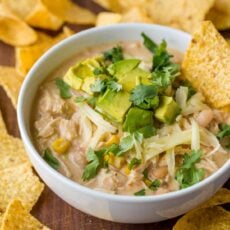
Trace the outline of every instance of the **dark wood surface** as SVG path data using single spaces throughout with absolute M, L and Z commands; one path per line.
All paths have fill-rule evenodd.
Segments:
M 147 224 L 131 225 L 133 224 L 120 224 L 102 220 L 85 214 L 73 208 L 67 204 L 58 197 L 46 186 L 45 189 L 36 205 L 35 206 L 32 211 L 32 214 L 36 217 L 43 223 L 49 227 L 54 230 L 127 230 L 146 229 L 167 230 L 172 229 L 172 226 L 176 223 L 177 218 L 157 223 Z M 8 131 L 11 135 L 19 137 L 20 136 L 17 123 L 16 116 L 16 112 L 12 105 L 10 100 L 7 96 L 3 89 L 0 86 L 0 108 L 2 112 Z M 14 52 L 14 48 L 0 42 L 0 65 L 13 66 L 15 63 Z M 90 0 L 74 0 L 79 4 L 86 7 L 96 13 L 101 11 L 102 9 Z M 77 32 L 88 27 L 85 26 L 68 25 Z M 52 32 L 48 33 L 56 34 Z

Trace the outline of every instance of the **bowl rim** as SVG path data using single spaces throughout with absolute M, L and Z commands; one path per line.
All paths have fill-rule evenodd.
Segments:
M 142 203 L 167 200 L 174 198 L 182 197 L 192 193 L 196 191 L 200 190 L 207 185 L 229 171 L 230 167 L 230 159 L 224 163 L 224 165 L 211 175 L 200 182 L 191 186 L 187 188 L 176 191 L 170 192 L 164 194 L 143 196 L 125 195 L 120 195 L 108 193 L 96 190 L 93 189 L 80 184 L 63 175 L 54 169 L 45 162 L 35 147 L 32 140 L 29 136 L 25 126 L 25 121 L 23 113 L 24 103 L 23 103 L 25 96 L 26 88 L 28 88 L 32 81 L 30 80 L 33 76 L 37 69 L 41 67 L 44 59 L 48 58 L 51 54 L 55 52 L 61 47 L 65 46 L 71 41 L 80 39 L 81 37 L 88 36 L 88 34 L 103 31 L 109 29 L 122 28 L 122 27 L 136 30 L 135 29 L 136 26 L 142 26 L 174 32 L 178 34 L 184 35 L 190 37 L 191 39 L 191 35 L 187 33 L 170 27 L 153 24 L 137 23 L 120 23 L 122 24 L 117 24 L 98 27 L 91 28 L 77 33 L 65 39 L 59 43 L 55 45 L 42 55 L 39 59 L 33 66 L 27 75 L 22 85 L 19 95 L 17 110 L 17 116 L 20 133 L 28 155 L 32 155 L 38 164 L 54 178 L 61 181 L 68 186 L 74 189 L 84 193 L 90 196 L 94 196 L 101 199 L 105 199 L 113 201 L 123 202 Z

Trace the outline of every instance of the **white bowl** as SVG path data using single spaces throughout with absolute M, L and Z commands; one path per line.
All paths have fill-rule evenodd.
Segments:
M 110 26 L 95 28 L 86 30 L 66 39 L 55 46 L 43 55 L 30 71 L 24 82 L 20 93 L 18 107 L 18 121 L 21 135 L 29 156 L 36 171 L 52 191 L 72 206 L 88 214 L 104 219 L 117 222 L 128 223 L 143 223 L 156 222 L 175 217 L 188 211 L 205 201 L 209 198 L 226 182 L 230 175 L 230 161 L 226 162 L 224 166 L 208 178 L 193 186 L 182 190 L 161 195 L 140 197 L 131 196 L 115 195 L 99 192 L 83 186 L 65 177 L 50 167 L 42 158 L 34 146 L 30 129 L 30 117 L 33 110 L 33 101 L 36 93 L 39 86 L 48 74 L 73 55 L 85 48 L 111 42 L 115 42 L 123 40 L 141 40 L 140 32 L 144 32 L 159 43 L 163 38 L 167 41 L 170 48 L 174 48 L 184 53 L 191 38 L 189 34 L 163 26 L 133 23 L 131 24 L 121 24 Z

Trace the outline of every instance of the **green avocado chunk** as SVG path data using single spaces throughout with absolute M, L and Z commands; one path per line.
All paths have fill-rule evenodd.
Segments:
M 174 100 L 172 97 L 162 96 L 160 100 L 160 105 L 155 111 L 155 117 L 162 122 L 166 123 L 167 124 L 172 124 L 175 120 L 176 116 L 180 113 L 181 110 L 179 106 Z
M 124 116 L 126 112 L 129 108 L 131 106 L 131 102 L 129 100 L 130 94 L 124 91 L 116 92 L 111 91 L 113 90 L 107 89 L 105 93 L 101 96 L 98 99 L 96 106 L 96 110 L 97 110 L 115 122 L 121 123 L 123 120 Z
M 146 85 L 151 84 L 151 79 L 150 81 L 151 73 L 144 70 L 140 68 L 136 68 L 124 74 L 122 78 L 118 81 L 122 86 L 125 91 L 130 92 L 139 84 L 141 83 Z
M 97 57 L 90 58 L 78 63 L 74 66 L 71 67 L 64 76 L 63 80 L 73 88 L 77 90 L 81 89 L 81 87 L 83 83 L 85 78 L 95 77 L 94 76 L 94 72 L 93 74 L 94 69 L 100 67 L 100 61 L 101 57 L 99 56 L 95 56 Z
M 122 78 L 124 74 L 128 73 L 129 72 L 133 69 L 137 67 L 140 63 L 141 61 L 137 59 L 124 59 L 126 60 L 122 60 L 110 65 L 108 68 L 108 72 L 112 75 L 116 77 L 118 80 Z
M 153 126 L 153 112 L 151 111 L 141 109 L 137 107 L 133 107 L 131 108 L 130 108 L 126 116 L 123 126 L 123 131 L 133 132 L 138 130 L 146 126 Z

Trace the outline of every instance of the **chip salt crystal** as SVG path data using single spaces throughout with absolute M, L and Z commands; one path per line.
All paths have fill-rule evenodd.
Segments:
M 211 21 L 204 21 L 201 25 L 193 35 L 192 39 L 188 48 L 185 54 L 184 59 L 182 65 L 182 70 L 183 74 L 191 83 L 194 88 L 203 93 L 207 101 L 215 108 L 219 109 L 224 108 L 228 108 L 230 105 L 230 61 L 230 47 L 226 41 L 219 33 L 214 26 Z

